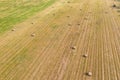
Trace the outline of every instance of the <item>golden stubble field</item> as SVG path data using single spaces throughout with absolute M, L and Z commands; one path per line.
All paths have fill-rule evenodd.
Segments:
M 0 80 L 120 80 L 120 40 L 119 42 L 120 34 L 120 20 L 119 13 L 118 9 L 111 7 L 115 1 L 109 0 L 90 0 L 92 1 L 86 0 L 58 0 L 45 9 L 36 13 L 25 20 L 14 25 L 9 29 L 0 35 Z M 1 10 L 0 14 L 3 14 L 0 18 L 2 18 L 7 15 L 7 16 L 11 13 L 4 12 L 0 9 Z M 6 20 L 0 24 L 2 26 L 4 26 Z M 32 3 L 23 3 L 26 5 L 33 4 Z M 93 74 L 89 76 L 87 73 L 89 72 Z M 117 1 L 115 2 L 118 4 L 120 3 Z M 15 9 L 13 8 L 11 11 Z M 8 26 L 10 25 L 12 24 L 8 24 Z

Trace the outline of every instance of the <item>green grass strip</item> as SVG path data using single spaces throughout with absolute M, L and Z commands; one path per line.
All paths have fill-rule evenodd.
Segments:
M 56 0 L 50 0 L 46 2 L 44 2 L 44 1 L 39 4 L 34 6 L 29 6 L 31 5 L 27 6 L 20 6 L 16 8 L 18 9 L 16 9 L 12 12 L 11 13 L 11 14 L 2 18 L 0 18 L 0 34 L 1 34 L 8 30 L 12 28 L 13 26 L 14 25 L 23 21 L 33 15 L 37 12 L 44 10 L 44 9 L 53 4 Z

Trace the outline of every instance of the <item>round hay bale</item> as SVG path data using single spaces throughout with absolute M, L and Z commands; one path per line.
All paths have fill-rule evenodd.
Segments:
M 67 16 L 67 18 L 70 18 L 70 16 Z
M 116 7 L 116 5 L 114 3 L 112 7 Z
M 71 3 L 69 0 L 67 3 Z
M 86 54 L 84 54 L 83 57 L 85 57 L 85 58 L 89 56 Z
M 68 26 L 72 26 L 72 24 L 68 24 Z
M 55 16 L 55 13 L 53 13 L 53 16 Z
M 75 50 L 76 48 L 76 46 L 72 46 L 71 49 Z
M 15 29 L 10 30 L 13 31 L 15 31 Z
M 109 12 L 106 11 L 105 13 L 107 14 Z
M 86 75 L 88 76 L 92 76 L 92 72 L 87 72 Z
M 31 37 L 34 37 L 35 36 L 34 32 L 32 35 L 31 33 Z

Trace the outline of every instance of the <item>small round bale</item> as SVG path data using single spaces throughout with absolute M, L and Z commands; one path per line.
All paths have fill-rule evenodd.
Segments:
M 34 32 L 32 35 L 31 33 L 31 37 L 34 37 L 35 36 Z
M 67 16 L 67 18 L 70 18 L 70 16 Z
M 71 49 L 75 50 L 76 48 L 76 46 L 72 46 Z
M 116 5 L 114 3 L 112 7 L 116 7 Z
M 15 29 L 10 30 L 13 31 L 15 31 Z
M 106 11 L 105 13 L 107 14 L 109 12 Z
M 92 76 L 92 72 L 87 72 L 87 76 Z
M 55 16 L 55 13 L 53 13 L 53 16 Z
M 69 3 L 70 3 L 70 1 L 66 2 Z
M 84 54 L 83 57 L 85 57 L 85 58 L 89 56 L 86 54 Z
M 68 26 L 72 26 L 72 24 L 68 24 Z

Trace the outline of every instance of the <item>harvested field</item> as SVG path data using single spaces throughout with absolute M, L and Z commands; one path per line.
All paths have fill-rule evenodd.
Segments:
M 33 0 L 23 0 L 14 2 L 13 0 L 0 0 L 0 80 L 120 80 L 120 39 L 119 41 L 120 35 L 120 13 L 118 12 L 119 8 L 116 8 L 120 2 L 111 0 L 90 0 L 92 1 L 86 0 L 39 0 L 41 1 Z M 113 8 L 113 3 L 117 5 L 117 6 Z

